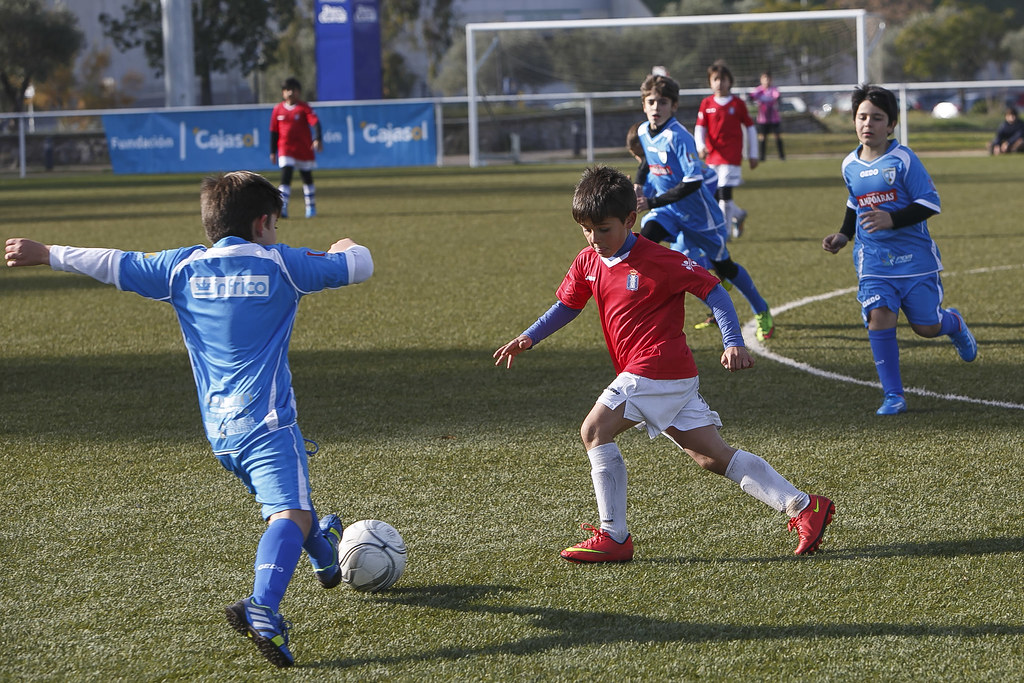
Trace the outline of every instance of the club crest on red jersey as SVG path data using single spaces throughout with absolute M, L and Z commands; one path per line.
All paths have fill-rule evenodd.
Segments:
M 626 284 L 626 289 L 629 291 L 637 291 L 639 286 L 639 274 L 635 269 L 630 271 L 627 277 Z

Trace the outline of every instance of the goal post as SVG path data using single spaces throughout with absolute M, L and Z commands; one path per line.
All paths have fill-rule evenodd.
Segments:
M 619 62 L 633 62 L 622 67 L 632 69 L 631 74 L 635 74 L 639 64 L 648 71 L 660 58 L 657 50 L 640 46 L 631 51 L 626 44 L 620 53 L 610 39 L 616 32 L 664 27 L 695 27 L 700 33 L 693 38 L 665 37 L 664 50 L 685 56 L 689 44 L 695 44 L 717 30 L 728 28 L 733 39 L 747 41 L 773 51 L 771 40 L 782 33 L 779 22 L 804 22 L 803 26 L 813 26 L 812 22 L 841 22 L 848 27 L 841 37 L 816 35 L 821 32 L 812 30 L 802 34 L 785 36 L 791 43 L 815 39 L 824 40 L 835 55 L 850 53 L 858 83 L 868 82 L 868 43 L 867 10 L 854 9 L 642 18 L 472 23 L 466 24 L 466 57 L 469 161 L 472 168 L 481 165 L 479 118 L 479 104 L 486 99 L 480 92 L 480 67 L 491 55 L 501 36 L 515 33 L 550 37 L 578 30 L 606 30 L 605 33 L 581 33 L 579 39 L 561 42 L 554 58 L 566 60 L 575 57 L 583 64 L 592 64 L 590 78 L 584 73 L 572 76 L 577 83 L 596 84 L 595 87 L 583 87 L 584 91 L 598 91 L 604 83 L 592 77 Z M 535 73 L 547 69 L 550 81 L 558 81 L 558 77 L 550 63 L 540 64 L 543 49 L 538 45 L 536 49 L 520 46 L 518 54 L 509 58 L 522 61 L 536 58 L 538 63 L 528 67 Z M 619 87 L 606 87 L 606 91 L 621 91 L 621 84 L 639 85 L 639 80 L 622 72 L 611 74 L 609 81 L 618 78 Z M 607 60 L 597 64 L 593 54 L 602 52 L 609 53 Z M 495 34 L 486 46 L 479 38 Z M 578 95 L 581 90 L 578 86 L 564 95 Z M 713 57 L 699 67 L 704 69 L 717 57 Z M 845 41 L 853 45 L 840 45 Z

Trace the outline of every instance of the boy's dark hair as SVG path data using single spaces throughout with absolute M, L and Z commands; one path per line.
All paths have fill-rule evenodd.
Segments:
M 723 60 L 716 60 L 712 65 L 708 67 L 707 74 L 709 82 L 713 75 L 718 75 L 722 78 L 728 78 L 730 85 L 735 84 L 735 80 L 729 68 Z
M 290 77 L 282 82 L 281 89 L 301 90 L 301 83 L 296 77 Z
M 637 122 L 631 126 L 627 133 L 626 140 L 626 148 L 633 155 L 642 159 L 645 157 L 645 152 L 639 138 L 638 129 L 643 122 Z
M 280 216 L 283 204 L 279 190 L 261 175 L 247 171 L 236 171 L 205 178 L 201 186 L 201 219 L 208 238 L 213 244 L 227 236 L 235 236 L 249 241 L 253 241 L 252 226 L 255 220 L 263 216 L 272 214 Z
M 585 226 L 595 226 L 610 217 L 624 221 L 636 210 L 637 200 L 633 185 L 628 177 L 615 169 L 604 166 L 595 166 L 585 169 L 575 189 L 572 205 L 573 217 L 577 224 Z
M 855 120 L 860 105 L 866 100 L 885 112 L 888 118 L 888 124 L 894 124 L 898 121 L 899 107 L 895 94 L 889 90 L 880 86 L 869 84 L 862 84 L 853 91 L 851 98 L 852 114 Z
M 679 88 L 678 83 L 668 76 L 651 74 L 646 77 L 641 86 L 641 92 L 642 98 L 645 98 L 652 93 L 658 97 L 665 97 L 674 103 L 678 103 L 679 97 Z

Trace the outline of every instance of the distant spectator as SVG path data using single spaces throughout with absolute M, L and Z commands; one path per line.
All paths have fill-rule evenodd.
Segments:
M 990 155 L 1024 151 L 1024 122 L 1019 118 L 1016 108 L 1009 106 L 1005 109 L 1004 121 L 997 130 L 995 136 L 988 144 L 988 150 Z

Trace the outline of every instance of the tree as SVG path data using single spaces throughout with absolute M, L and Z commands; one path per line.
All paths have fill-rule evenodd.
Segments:
M 70 65 L 75 55 L 84 43 L 84 34 L 78 29 L 76 17 L 66 7 L 46 8 L 40 0 L 0 0 L 0 83 L 5 101 L 16 112 L 22 111 L 25 93 L 30 84 L 44 81 L 58 68 Z
M 934 12 L 912 16 L 893 40 L 893 48 L 906 77 L 923 80 L 971 80 L 989 61 L 1002 61 L 1006 56 L 1000 44 L 1006 32 L 1011 12 L 998 13 L 981 6 L 953 0 L 946 0 Z
M 264 68 L 277 47 L 279 33 L 286 30 L 296 15 L 295 0 L 192 0 L 193 35 L 196 73 L 200 81 L 200 100 L 203 105 L 212 104 L 212 75 L 237 69 L 244 75 L 249 75 L 257 68 Z M 142 46 L 148 63 L 158 76 L 164 73 L 163 41 L 160 0 L 134 0 L 131 4 L 123 6 L 123 17 L 119 19 L 102 12 L 99 19 L 105 33 L 118 49 L 125 51 Z
M 438 77 L 443 59 L 455 41 L 456 24 L 452 8 L 453 0 L 381 0 L 382 86 L 385 97 L 407 97 L 417 77 L 408 66 L 404 54 L 426 53 L 427 59 L 426 77 L 431 84 Z

